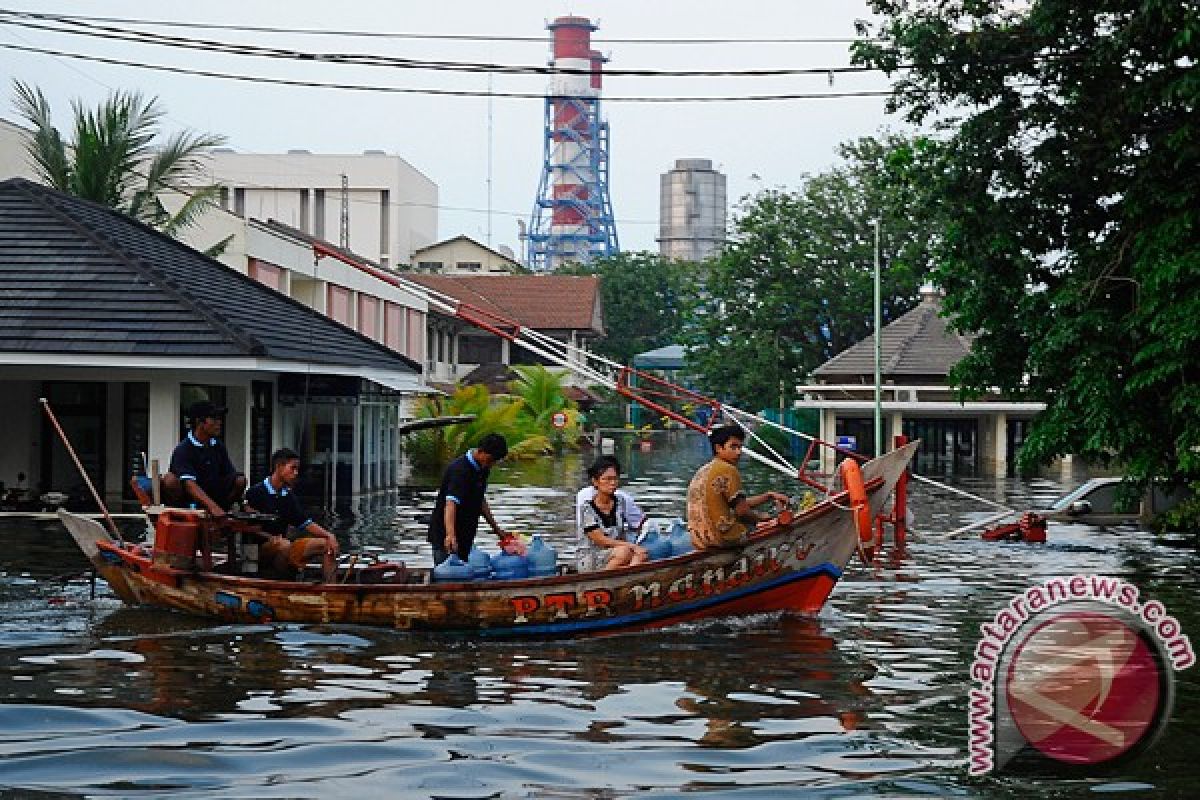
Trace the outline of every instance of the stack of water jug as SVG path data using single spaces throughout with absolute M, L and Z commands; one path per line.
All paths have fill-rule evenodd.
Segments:
M 692 544 L 690 535 L 682 519 L 676 518 L 669 521 L 663 520 L 650 521 L 646 526 L 647 530 L 639 543 L 647 549 L 651 560 L 676 556 L 691 552 L 695 549 Z
M 457 554 L 452 554 L 432 571 L 436 582 L 460 582 L 486 580 L 509 580 L 554 576 L 557 572 L 557 550 L 535 534 L 524 555 L 504 551 L 492 556 L 477 547 L 473 547 L 466 562 L 462 561 Z M 639 543 L 648 550 L 650 560 L 658 560 L 691 552 L 693 548 L 690 535 L 682 519 L 676 518 L 669 521 L 664 520 L 650 522 Z
M 458 582 L 493 579 L 498 580 L 513 580 L 534 577 L 549 577 L 557 574 L 557 551 L 539 536 L 535 534 L 524 555 L 502 551 L 493 557 L 477 547 L 472 547 L 467 561 L 463 562 L 456 554 L 452 554 L 432 571 L 436 582 Z

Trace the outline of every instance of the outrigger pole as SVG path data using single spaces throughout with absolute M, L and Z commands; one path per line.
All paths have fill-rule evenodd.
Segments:
M 44 411 L 78 470 L 98 507 L 113 536 L 119 543 L 124 544 L 123 539 L 105 504 L 99 495 L 75 451 L 53 412 L 47 399 L 43 397 L 39 399 Z
M 695 431 L 708 433 L 716 421 L 722 417 L 742 424 L 752 442 L 767 453 L 747 447 L 742 451 L 753 459 L 828 496 L 834 493 L 833 485 L 820 482 L 807 467 L 822 447 L 861 462 L 868 460 L 864 456 L 757 414 L 751 413 L 668 381 L 660 377 L 616 362 L 580 347 L 556 339 L 489 310 L 457 299 L 445 293 L 386 272 L 353 258 L 345 252 L 313 242 L 315 255 L 336 258 L 424 300 L 438 310 L 509 341 L 597 385 L 603 386 L 630 400 Z M 799 469 L 776 451 L 746 423 L 751 421 L 809 441 L 809 447 Z M 1003 514 L 954 530 L 951 535 L 971 530 L 1017 512 L 993 501 L 918 475 L 910 475 L 916 480 L 1003 510 Z M 712 409 L 707 424 L 701 424 L 690 415 L 670 407 L 672 403 Z M 892 520 L 898 527 L 904 524 L 902 520 Z

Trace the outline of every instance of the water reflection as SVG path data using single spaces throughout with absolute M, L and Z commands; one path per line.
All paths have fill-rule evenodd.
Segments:
M 123 607 L 103 588 L 92 601 L 86 581 L 44 582 L 82 567 L 82 560 L 53 525 L 8 526 L 0 564 L 0 790 L 192 797 L 616 795 L 702 790 L 784 796 L 1011 794 L 1090 795 L 1094 789 L 1152 785 L 1163 791 L 1182 790 L 1194 760 L 1189 743 L 1200 706 L 1200 685 L 1193 673 L 1182 673 L 1169 735 L 1145 760 L 1094 779 L 967 782 L 964 769 L 967 666 L 981 624 L 1013 594 L 1048 576 L 1086 571 L 1125 576 L 1164 602 L 1194 636 L 1198 630 L 1196 551 L 1133 529 L 1057 526 L 1046 545 L 995 544 L 940 535 L 970 518 L 959 502 L 917 489 L 918 531 L 904 552 L 891 552 L 870 568 L 854 566 L 818 619 L 764 616 L 591 640 L 538 642 L 500 642 L 323 626 L 220 626 L 183 616 Z M 583 474 L 578 456 L 502 471 L 493 495 L 508 527 L 545 534 L 568 558 L 571 497 Z M 429 558 L 422 519 L 434 501 L 429 483 L 373 501 L 373 510 L 338 526 L 347 545 L 376 547 L 414 562 Z M 679 514 L 687 476 L 708 454 L 685 439 L 674 452 L 624 453 L 631 489 L 655 516 Z M 1036 504 L 1062 489 L 1052 478 L 1026 483 L 973 478 L 966 487 L 1016 505 Z M 750 469 L 751 486 L 778 485 L 776 477 Z

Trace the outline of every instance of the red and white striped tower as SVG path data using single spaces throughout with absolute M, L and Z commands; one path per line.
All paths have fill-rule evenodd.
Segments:
M 599 104 L 604 56 L 592 48 L 590 36 L 596 28 L 587 17 L 563 16 L 547 25 L 553 36 L 551 65 L 556 71 L 547 95 L 545 163 L 529 241 L 529 263 L 536 270 L 551 270 L 568 261 L 585 261 L 594 255 L 615 252 L 616 242 L 607 184 L 607 124 L 600 119 Z

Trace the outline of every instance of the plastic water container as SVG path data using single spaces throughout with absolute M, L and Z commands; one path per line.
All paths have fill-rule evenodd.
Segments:
M 657 529 L 652 529 L 644 537 L 641 544 L 647 551 L 649 556 L 649 560 L 656 560 L 669 557 L 672 555 L 671 543 L 668 537 L 660 535 Z
M 470 567 L 472 578 L 476 580 L 482 580 L 491 577 L 492 568 L 491 557 L 485 552 L 477 547 L 473 546 L 470 551 L 467 564 Z
M 497 580 L 512 580 L 526 578 L 529 574 L 527 557 L 508 553 L 501 551 L 499 554 L 491 557 L 491 562 L 493 570 L 493 577 Z
M 472 580 L 471 567 L 460 559 L 457 554 L 450 554 L 448 558 L 434 568 L 433 577 L 436 582 L 463 582 Z
M 694 546 L 692 542 L 691 536 L 682 519 L 676 518 L 672 521 L 669 536 L 672 556 L 680 555 L 694 551 Z
M 550 545 L 544 542 L 540 536 L 534 535 L 527 552 L 529 577 L 549 577 L 556 575 L 557 563 L 557 551 Z

